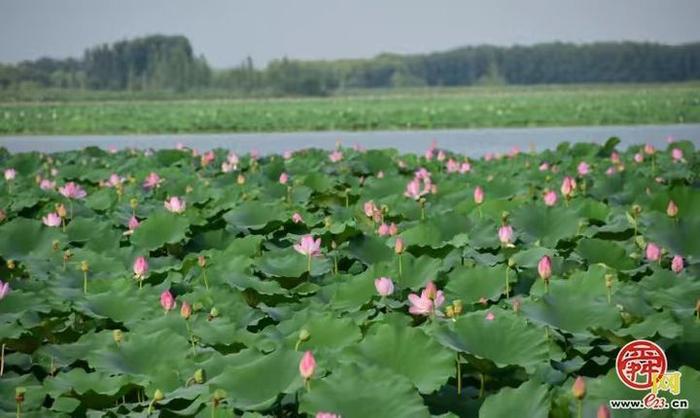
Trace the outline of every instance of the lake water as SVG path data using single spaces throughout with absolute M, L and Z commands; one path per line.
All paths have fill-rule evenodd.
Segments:
M 265 154 L 312 147 L 332 150 L 339 140 L 344 146 L 360 145 L 366 148 L 395 148 L 404 153 L 422 153 L 435 139 L 439 147 L 472 156 L 480 156 L 488 152 L 506 152 L 516 145 L 526 151 L 532 146 L 538 150 L 554 147 L 563 141 L 576 142 L 603 142 L 612 136 L 620 137 L 622 148 L 635 144 L 651 143 L 657 147 L 665 147 L 669 136 L 679 140 L 689 139 L 700 148 L 700 124 L 677 124 L 671 125 L 605 126 L 585 127 L 519 128 L 498 128 L 443 130 L 344 132 L 338 131 L 279 133 L 190 134 L 150 135 L 4 136 L 0 136 L 0 145 L 13 153 L 32 151 L 52 152 L 77 149 L 90 146 L 125 148 L 173 148 L 179 143 L 202 150 L 217 148 L 227 148 L 243 154 L 253 149 Z

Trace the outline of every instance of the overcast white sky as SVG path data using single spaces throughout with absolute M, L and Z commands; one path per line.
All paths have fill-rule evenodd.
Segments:
M 500 45 L 527 44 L 557 40 L 579 42 L 607 40 L 629 40 L 680 43 L 700 40 L 700 0 L 504 0 L 482 1 L 460 0 L 187 0 L 0 0 L 0 62 L 14 62 L 46 56 L 56 57 L 81 56 L 85 48 L 97 44 L 156 33 L 187 35 L 198 54 L 204 54 L 211 65 L 221 68 L 236 65 L 250 54 L 258 67 L 272 59 L 284 56 L 307 59 L 327 59 L 349 57 L 370 57 L 382 52 L 412 53 L 442 50 L 460 46 L 487 43 Z

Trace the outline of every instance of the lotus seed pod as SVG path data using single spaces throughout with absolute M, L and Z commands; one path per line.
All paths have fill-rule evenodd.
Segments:
M 517 314 L 518 314 L 521 306 L 521 302 L 520 299 L 515 299 L 514 301 L 513 299 L 512 305 L 513 311 Z
M 455 315 L 460 315 L 463 311 L 463 304 L 461 300 L 459 299 L 457 299 L 453 301 L 453 307 Z
M 21 403 L 24 402 L 25 398 L 26 388 L 20 386 L 16 388 L 15 393 L 15 399 L 17 403 Z
M 64 205 L 62 204 L 58 204 L 55 206 L 57 214 L 62 218 L 66 218 L 67 216 L 67 211 Z
M 572 393 L 575 398 L 579 400 L 581 400 L 585 397 L 586 391 L 586 386 L 584 378 L 582 376 L 578 376 L 574 382 L 572 386 Z
M 510 268 L 514 268 L 516 265 L 516 263 L 514 259 L 513 258 L 509 258 L 508 261 L 508 265 Z
M 223 389 L 217 389 L 213 394 L 213 398 L 215 402 L 219 402 L 224 399 L 226 398 L 227 394 Z
M 205 380 L 204 371 L 203 369 L 198 369 L 194 372 L 193 379 L 197 384 L 202 384 L 204 381 Z
M 610 274 L 606 274 L 605 277 L 605 284 L 608 289 L 612 288 L 614 275 Z
M 206 262 L 206 258 L 204 255 L 200 255 L 199 257 L 198 255 L 198 265 L 203 268 L 206 267 L 207 261 Z
M 115 329 L 112 333 L 113 339 L 115 342 L 115 343 L 119 344 L 123 339 L 124 333 L 123 335 L 123 331 L 119 329 Z
M 310 333 L 306 328 L 302 328 L 299 332 L 298 340 L 299 339 L 301 341 L 307 341 L 310 337 Z
M 200 302 L 195 302 L 192 307 L 193 312 L 197 312 L 202 310 L 203 308 L 203 304 Z
M 211 316 L 209 317 L 215 318 L 219 316 L 219 312 L 217 308 L 215 307 L 213 307 L 210 311 L 209 315 Z
M 130 199 L 130 206 L 132 209 L 136 209 L 138 206 L 138 199 L 134 197 Z
M 59 249 L 60 243 L 61 242 L 57 240 L 53 240 L 52 243 L 52 250 L 54 251 L 58 251 Z
M 89 265 L 87 261 L 86 260 L 82 260 L 80 264 L 80 270 L 84 273 L 88 272 L 89 270 Z
M 15 268 L 15 264 L 14 260 L 7 260 L 6 263 L 6 265 L 9 270 L 13 270 Z
M 162 391 L 160 389 L 156 389 L 153 396 L 153 400 L 157 402 L 161 401 L 164 399 L 164 395 Z
M 245 184 L 246 179 L 245 178 L 242 174 L 239 174 L 237 178 L 237 184 L 241 185 Z
M 446 307 L 445 314 L 448 318 L 453 318 L 455 317 L 455 313 L 454 308 L 452 305 Z

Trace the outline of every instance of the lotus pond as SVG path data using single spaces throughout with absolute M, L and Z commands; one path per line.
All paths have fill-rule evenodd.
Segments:
M 650 339 L 665 350 L 669 370 L 682 372 L 680 394 L 658 393 L 662 396 L 689 400 L 689 410 L 612 411 L 612 416 L 700 416 L 700 159 L 691 141 L 676 141 L 664 149 L 640 146 L 618 151 L 613 137 L 603 145 L 562 143 L 555 151 L 510 153 L 471 160 L 433 147 L 423 155 L 402 155 L 392 150 L 339 149 L 331 153 L 310 149 L 279 155 L 236 155 L 220 149 L 201 154 L 189 149 L 110 152 L 96 148 L 53 154 L 0 152 L 0 258 L 0 341 L 0 411 L 3 416 L 324 417 L 590 417 L 611 412 L 602 408 L 612 399 L 641 399 L 645 393 L 624 386 L 615 371 L 617 352 L 632 339 Z

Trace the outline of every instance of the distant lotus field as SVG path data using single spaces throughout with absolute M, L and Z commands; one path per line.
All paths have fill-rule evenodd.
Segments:
M 472 159 L 433 146 L 422 155 L 339 147 L 331 152 L 311 148 L 277 155 L 237 154 L 224 150 L 106 150 L 95 148 L 53 154 L 0 152 L 0 342 L 0 415 L 11 417 L 346 417 L 577 417 L 700 416 L 700 156 L 690 141 L 670 141 L 663 150 L 642 144 L 622 151 L 614 137 L 603 144 L 563 144 L 542 152 L 518 150 Z M 681 372 L 679 394 L 660 389 L 657 396 L 688 401 L 687 409 L 612 410 L 609 400 L 641 399 L 646 393 L 623 385 L 616 369 L 616 355 L 628 342 L 639 339 L 654 342 L 665 351 L 668 372 Z

